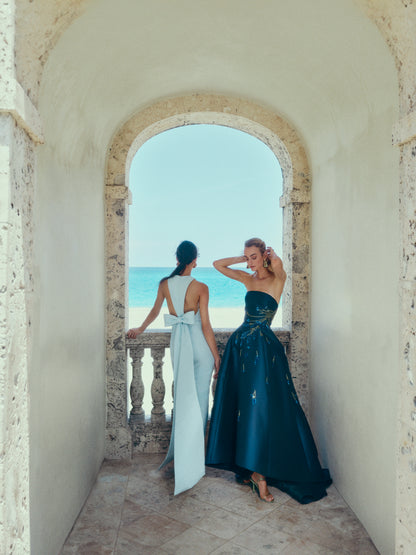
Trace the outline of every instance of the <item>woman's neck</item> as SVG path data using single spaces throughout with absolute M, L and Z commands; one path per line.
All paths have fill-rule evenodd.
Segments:
M 184 276 L 190 276 L 193 268 L 193 266 L 192 264 L 188 264 L 185 268 L 183 272 L 179 275 Z
M 266 278 L 270 277 L 270 272 L 265 268 L 261 268 L 255 272 L 255 277 L 260 280 L 266 279 Z

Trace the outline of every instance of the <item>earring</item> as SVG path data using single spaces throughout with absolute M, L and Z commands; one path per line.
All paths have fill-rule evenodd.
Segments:
M 263 261 L 263 266 L 264 268 L 268 268 L 269 264 L 268 260 L 265 258 Z

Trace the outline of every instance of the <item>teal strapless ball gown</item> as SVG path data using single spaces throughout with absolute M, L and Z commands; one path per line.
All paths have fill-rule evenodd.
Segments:
M 277 487 L 301 503 L 308 503 L 326 496 L 326 488 L 332 483 L 328 470 L 321 468 L 313 436 L 296 394 L 284 349 L 270 327 L 278 306 L 276 300 L 266 292 L 248 291 L 246 295 L 246 313 L 244 323 L 230 336 L 222 360 L 211 418 L 206 459 L 206 465 L 231 470 L 243 476 L 255 471 L 265 476 L 269 484 Z

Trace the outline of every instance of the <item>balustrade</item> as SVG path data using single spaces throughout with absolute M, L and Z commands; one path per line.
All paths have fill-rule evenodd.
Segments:
M 166 412 L 165 404 L 166 382 L 172 379 L 171 375 L 167 377 L 163 375 L 165 357 L 170 355 L 169 349 L 170 345 L 170 331 L 147 331 L 135 339 L 126 339 L 126 347 L 131 359 L 131 381 L 129 389 L 130 393 L 131 409 L 129 415 L 129 425 L 131 429 L 133 438 L 133 452 L 161 452 L 167 449 L 169 442 L 171 426 L 171 411 Z M 150 351 L 153 369 L 150 387 L 143 378 L 145 351 Z M 222 355 L 226 344 L 233 330 L 229 331 L 214 331 L 220 355 Z M 284 347 L 290 360 L 290 332 L 279 329 L 274 332 Z M 144 406 L 151 403 L 145 403 L 150 393 L 152 407 L 150 414 L 146 414 Z M 173 383 L 172 385 L 172 399 L 173 397 Z

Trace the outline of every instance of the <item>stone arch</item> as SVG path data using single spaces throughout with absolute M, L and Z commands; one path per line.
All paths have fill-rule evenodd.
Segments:
M 151 137 L 171 128 L 192 124 L 214 124 L 232 127 L 248 133 L 263 141 L 275 154 L 282 168 L 283 180 L 283 194 L 280 201 L 283 208 L 284 245 L 283 256 L 288 279 L 284 294 L 283 326 L 291 331 L 291 346 L 289 355 L 292 371 L 303 406 L 307 409 L 308 395 L 309 339 L 309 283 L 310 279 L 309 244 L 310 173 L 306 152 L 301 138 L 294 128 L 278 114 L 247 100 L 211 94 L 195 94 L 162 100 L 140 111 L 123 124 L 112 139 L 107 155 L 106 178 L 107 336 L 107 457 L 129 456 L 130 448 L 127 424 L 126 359 L 124 338 L 128 291 L 126 285 L 128 233 L 127 235 L 129 191 L 127 171 L 136 152 Z

